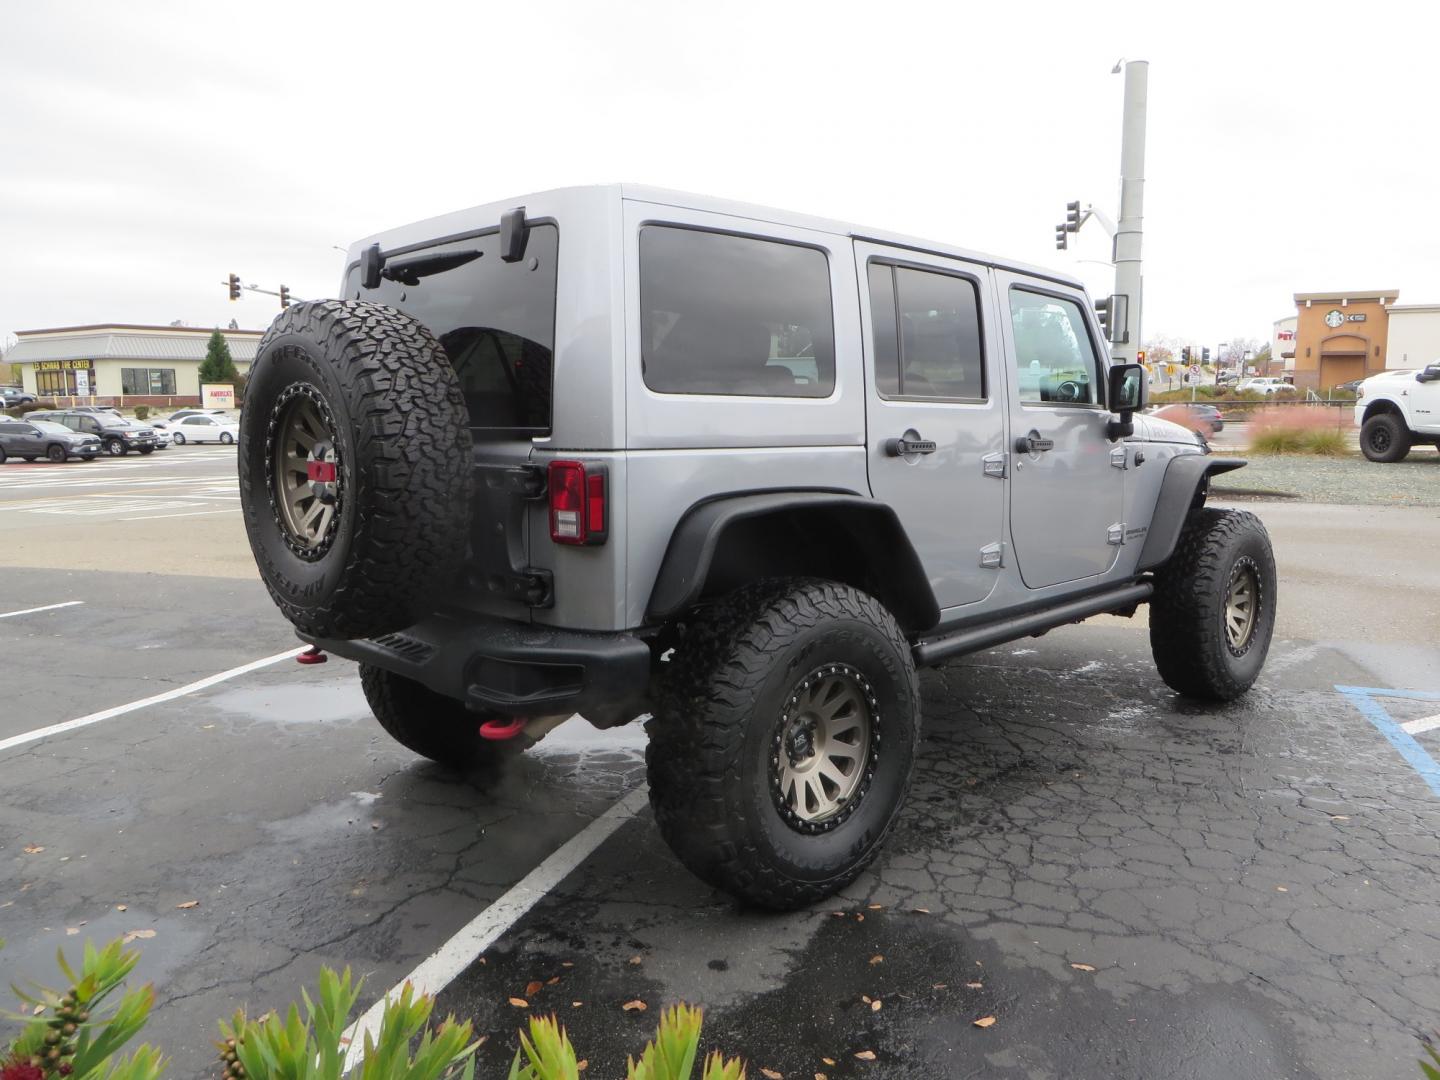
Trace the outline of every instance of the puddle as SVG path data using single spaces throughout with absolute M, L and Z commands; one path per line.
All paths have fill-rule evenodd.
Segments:
M 258 720 L 284 724 L 351 723 L 369 719 L 371 714 L 357 679 L 349 683 L 297 684 L 282 684 L 237 688 L 220 692 L 206 699 L 207 703 L 225 712 Z

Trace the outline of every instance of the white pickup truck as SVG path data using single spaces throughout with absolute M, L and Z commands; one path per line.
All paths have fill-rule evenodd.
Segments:
M 1415 443 L 1440 445 L 1440 360 L 1418 370 L 1389 371 L 1366 379 L 1358 389 L 1354 416 L 1356 425 L 1360 428 L 1360 448 L 1369 460 L 1379 462 L 1397 462 L 1405 458 Z

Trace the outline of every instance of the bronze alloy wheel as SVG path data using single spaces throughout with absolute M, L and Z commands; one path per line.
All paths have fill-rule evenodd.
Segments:
M 329 412 L 318 392 L 308 384 L 296 383 L 281 394 L 272 411 L 270 460 L 274 463 L 271 484 L 272 504 L 288 545 L 301 558 L 316 559 L 328 548 L 342 505 L 343 490 L 342 473 Z
M 784 820 L 802 832 L 826 831 L 848 818 L 863 798 L 874 769 L 879 740 L 874 692 L 858 671 L 845 664 L 827 664 L 813 671 L 794 688 L 777 723 L 772 751 L 772 793 Z
M 1224 606 L 1225 633 L 1228 647 L 1237 656 L 1244 654 L 1252 643 L 1262 597 L 1258 571 L 1253 561 L 1244 557 L 1236 563 L 1232 570 Z

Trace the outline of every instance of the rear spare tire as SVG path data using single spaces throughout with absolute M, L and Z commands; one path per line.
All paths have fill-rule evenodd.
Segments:
M 238 469 L 246 529 L 262 578 L 281 611 L 304 635 L 357 639 L 394 631 L 416 622 L 458 575 L 467 550 L 471 442 L 466 408 L 455 374 L 441 346 L 418 321 L 394 309 L 366 302 L 327 300 L 293 305 L 277 318 L 262 341 L 250 373 L 240 425 Z

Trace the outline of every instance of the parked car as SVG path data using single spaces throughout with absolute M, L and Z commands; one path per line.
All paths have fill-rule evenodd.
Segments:
M 238 421 L 226 415 L 196 414 L 184 418 L 171 428 L 172 439 L 178 446 L 189 443 L 216 442 L 227 444 L 233 444 L 238 436 L 239 426 Z
M 8 408 L 21 405 L 32 404 L 37 401 L 36 397 L 19 387 L 7 386 L 0 388 L 0 408 Z
M 1359 388 L 1365 380 L 1361 378 L 1337 385 L 1331 389 L 1334 391 L 1347 392 L 1353 394 L 1358 394 Z
M 94 435 L 99 439 L 106 453 L 115 456 L 122 456 L 133 450 L 148 455 L 156 449 L 156 439 L 154 429 L 138 421 L 126 420 L 107 411 L 97 412 L 74 410 L 63 410 L 55 413 L 48 418 L 62 424 L 71 430 Z
M 1162 419 L 1177 423 L 1192 430 L 1202 433 L 1217 433 L 1224 429 L 1224 417 L 1218 408 L 1210 404 L 1195 402 L 1169 404 L 1161 407 L 1152 414 Z
M 899 813 L 921 745 L 919 668 L 1148 602 L 1149 640 L 1161 680 L 1190 698 L 1227 702 L 1245 693 L 1260 674 L 1275 626 L 1276 566 L 1264 525 L 1253 513 L 1204 506 L 1209 477 L 1246 464 L 1212 455 L 1192 431 L 1145 414 L 1146 374 L 1138 364 L 1111 363 L 1106 335 L 1082 283 L 1059 272 L 842 223 L 655 189 L 611 185 L 536 193 L 370 236 L 349 248 L 339 299 L 292 304 L 269 327 L 250 371 L 237 465 L 244 524 L 259 573 L 278 607 L 312 648 L 359 661 L 359 682 L 381 727 L 413 752 L 463 768 L 517 753 L 575 713 L 600 728 L 645 722 L 649 795 L 658 829 L 682 862 L 711 885 L 768 908 L 800 908 L 846 887 L 875 856 Z
M 11 457 L 17 457 L 31 463 L 42 456 L 55 463 L 62 463 L 75 456 L 92 461 L 103 449 L 98 437 L 92 434 L 73 431 L 62 424 L 41 420 L 33 421 L 0 419 L 0 463 Z
M 1354 420 L 1360 431 L 1360 447 L 1367 459 L 1374 462 L 1391 463 L 1404 459 L 1413 445 L 1430 443 L 1440 448 L 1440 359 L 1422 369 L 1388 371 L 1363 380 L 1354 409 Z
M 98 414 L 108 414 L 123 418 L 123 415 L 118 408 L 111 406 L 103 406 L 93 405 L 85 406 L 83 405 L 70 407 L 63 411 L 74 412 L 80 412 Z
M 169 432 L 151 425 L 153 429 L 155 438 L 155 450 L 161 450 L 168 449 L 171 444 L 171 436 Z
M 1250 391 L 1261 393 L 1267 396 L 1279 393 L 1294 391 L 1294 385 L 1278 377 L 1252 377 L 1241 381 L 1236 389 L 1241 392 Z
M 211 415 L 222 416 L 226 415 L 225 410 L 221 409 L 184 408 L 173 412 L 168 416 L 162 419 L 153 421 L 153 426 L 158 430 L 172 430 L 174 425 L 186 418 L 196 415 Z

